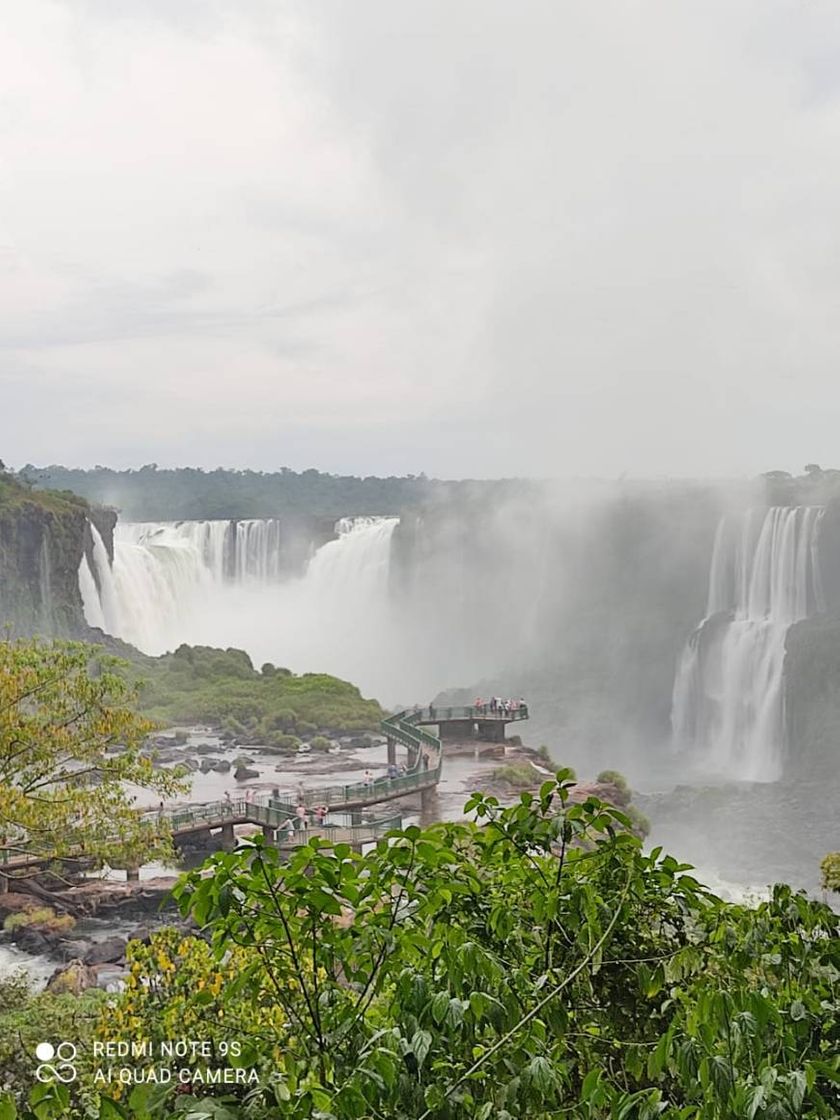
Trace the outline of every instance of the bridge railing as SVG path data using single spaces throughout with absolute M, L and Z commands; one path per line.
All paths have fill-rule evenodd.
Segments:
M 515 721 L 529 718 L 527 704 L 509 710 L 499 709 L 491 709 L 489 703 L 480 707 L 472 706 L 430 706 L 408 713 L 408 718 L 421 719 L 428 722 L 433 722 L 462 719 Z
M 355 825 L 328 824 L 316 825 L 295 830 L 294 835 L 286 838 L 279 837 L 280 846 L 302 846 L 315 836 L 335 844 L 343 842 L 354 844 L 374 841 L 392 831 L 401 829 L 403 824 L 402 815 L 393 815 L 389 817 Z

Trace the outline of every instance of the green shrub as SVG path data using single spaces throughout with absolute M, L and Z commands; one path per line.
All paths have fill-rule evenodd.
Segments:
M 615 799 L 620 806 L 628 806 L 632 797 L 632 792 L 626 779 L 621 773 L 615 770 L 608 769 L 603 771 L 598 774 L 597 779 L 598 783 L 613 786 L 620 796 Z
M 75 919 L 69 914 L 57 915 L 51 907 L 41 907 L 18 911 L 8 915 L 3 923 L 3 927 L 6 932 L 11 932 L 17 929 L 35 927 L 54 933 L 64 932 L 75 927 Z
M 822 880 L 822 886 L 824 890 L 828 890 L 840 893 L 840 852 L 828 853 L 821 862 Z

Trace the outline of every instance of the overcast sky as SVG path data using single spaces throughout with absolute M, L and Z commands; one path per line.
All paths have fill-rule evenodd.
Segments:
M 300 0 L 25 0 L 0 0 L 0 456 L 10 464 L 303 466 L 350 473 L 463 475 L 740 475 L 813 461 L 840 467 L 840 3 L 836 0 L 574 0 Z

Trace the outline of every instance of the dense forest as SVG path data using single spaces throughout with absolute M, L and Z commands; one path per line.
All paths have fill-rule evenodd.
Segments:
M 90 470 L 72 469 L 56 465 L 41 468 L 28 464 L 18 474 L 37 488 L 68 489 L 90 501 L 117 508 L 125 520 L 161 520 L 280 517 L 288 514 L 331 517 L 395 514 L 433 499 L 493 489 L 496 494 L 524 484 L 513 481 L 485 482 L 431 480 L 424 475 L 384 478 L 331 475 L 314 469 L 297 472 L 285 467 L 269 474 L 261 471 L 193 468 L 162 469 L 151 463 L 136 470 L 114 470 L 100 465 Z

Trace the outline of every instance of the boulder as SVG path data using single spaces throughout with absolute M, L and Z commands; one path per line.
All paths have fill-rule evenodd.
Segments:
M 67 962 L 84 958 L 88 952 L 92 949 L 94 943 L 84 939 L 64 939 L 58 942 L 55 947 L 55 951 L 61 960 Z
M 109 993 L 117 993 L 124 989 L 129 973 L 123 968 L 110 964 L 104 964 L 93 968 L 97 987 Z
M 52 951 L 55 941 L 39 929 L 24 927 L 14 932 L 14 941 L 18 948 L 31 955 L 43 955 L 48 954 Z
M 229 760 L 221 759 L 213 762 L 212 769 L 217 772 L 224 773 L 229 772 L 231 768 L 231 763 Z
M 93 944 L 82 960 L 85 965 L 97 965 L 117 962 L 124 958 L 127 941 L 123 937 L 113 936 Z
M 198 744 L 194 749 L 194 753 L 201 755 L 211 754 L 219 748 L 215 746 L 207 743 Z
M 260 777 L 259 772 L 240 765 L 235 769 L 234 776 L 235 780 L 241 781 Z
M 71 993 L 77 995 L 88 989 L 97 986 L 97 978 L 96 971 L 78 960 L 74 960 L 69 965 L 57 968 L 46 984 L 46 990 L 55 994 Z
M 187 758 L 182 761 L 181 764 L 185 769 L 191 772 L 196 772 L 199 768 L 199 763 L 195 759 L 191 758 Z
M 145 944 L 150 943 L 152 932 L 149 926 L 139 925 L 129 932 L 127 940 L 130 941 L 139 941 Z

